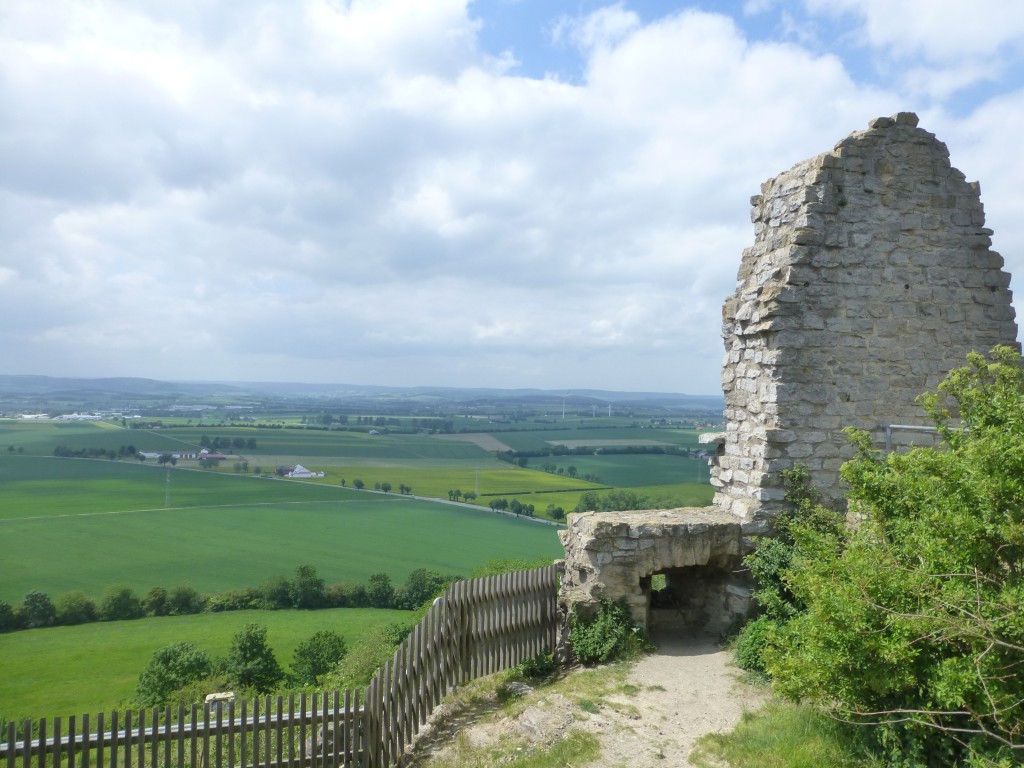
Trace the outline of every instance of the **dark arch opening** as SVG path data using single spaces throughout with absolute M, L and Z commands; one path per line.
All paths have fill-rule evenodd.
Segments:
M 640 589 L 647 598 L 647 628 L 649 634 L 672 635 L 695 637 L 706 635 L 721 637 L 749 610 L 750 591 L 745 572 L 738 563 L 727 565 L 700 565 L 665 569 L 641 578 Z

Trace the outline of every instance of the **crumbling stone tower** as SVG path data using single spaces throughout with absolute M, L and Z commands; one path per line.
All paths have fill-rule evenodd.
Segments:
M 799 463 L 809 468 L 813 482 L 829 497 L 840 498 L 839 466 L 852 455 L 841 429 L 851 426 L 870 431 L 882 446 L 886 424 L 921 425 L 928 421 L 913 398 L 938 384 L 948 371 L 962 364 L 969 350 L 987 351 L 996 344 L 1015 344 L 1017 330 L 1002 258 L 990 249 L 992 232 L 985 225 L 979 187 L 950 165 L 947 146 L 919 127 L 914 113 L 873 120 L 868 130 L 852 133 L 829 152 L 805 161 L 763 184 L 760 195 L 752 198 L 755 244 L 743 252 L 736 292 L 726 300 L 723 310 L 725 357 L 722 377 L 728 425 L 712 475 L 716 506 L 741 518 L 748 532 L 765 531 L 782 503 L 783 491 L 779 471 Z M 922 434 L 911 437 L 920 444 L 929 438 Z

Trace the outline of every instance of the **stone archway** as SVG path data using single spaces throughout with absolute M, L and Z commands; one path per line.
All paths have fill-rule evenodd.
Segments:
M 750 590 L 741 563 L 744 549 L 740 522 L 733 516 L 712 508 L 687 508 L 675 510 L 585 513 L 572 516 L 569 528 L 559 533 L 567 555 L 560 600 L 567 613 L 570 608 L 584 615 L 595 609 L 601 599 L 624 600 L 629 606 L 633 620 L 647 631 L 651 626 L 651 576 L 664 573 L 675 594 L 680 628 L 693 632 L 720 633 L 749 610 Z M 658 621 L 671 617 L 654 616 Z

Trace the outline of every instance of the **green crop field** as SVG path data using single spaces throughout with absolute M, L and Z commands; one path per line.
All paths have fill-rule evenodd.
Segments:
M 257 585 L 271 577 L 292 572 L 300 564 L 313 565 L 327 582 L 364 581 L 373 573 L 387 572 L 395 583 L 403 582 L 410 571 L 422 567 L 447 574 L 463 575 L 490 559 L 556 557 L 562 552 L 553 527 L 476 510 L 367 494 L 368 498 L 355 500 L 160 510 L 148 512 L 11 520 L 0 523 L 6 556 L 0 561 L 0 598 L 15 602 L 31 590 L 40 590 L 52 596 L 78 589 L 97 599 L 110 584 L 125 583 L 142 593 L 154 586 L 168 587 L 188 582 L 203 593 Z
M 681 448 L 698 448 L 697 432 L 692 430 L 643 428 L 635 427 L 599 427 L 580 429 L 559 429 L 528 431 L 500 432 L 495 435 L 514 450 L 527 451 L 549 449 L 555 444 L 564 442 L 575 444 L 600 445 L 600 441 L 612 441 L 625 445 L 641 445 L 653 443 L 660 443 L 677 446 Z
M 689 459 L 683 456 L 652 454 L 604 454 L 602 455 L 557 456 L 529 459 L 532 466 L 551 463 L 563 469 L 575 465 L 579 476 L 590 474 L 597 476 L 601 484 L 619 487 L 632 487 L 690 482 L 707 482 L 708 476 L 707 459 Z M 563 477 L 563 482 L 569 481 Z
M 0 455 L 0 519 L 110 512 L 163 508 L 169 496 L 170 506 L 183 507 L 203 505 L 329 500 L 355 492 L 281 480 L 204 471 L 180 469 L 167 470 L 152 464 L 142 464 L 129 460 L 120 461 Z
M 411 622 L 413 612 L 375 609 L 334 609 L 318 611 L 246 611 L 58 627 L 0 634 L 0 657 L 3 661 L 3 673 L 0 677 L 0 718 L 15 719 L 109 711 L 132 698 L 139 675 L 157 649 L 176 642 L 192 642 L 215 657 L 227 655 L 233 635 L 246 624 L 256 622 L 268 628 L 267 639 L 281 665 L 287 669 L 297 644 L 323 628 L 341 633 L 350 647 L 375 625 L 392 622 Z

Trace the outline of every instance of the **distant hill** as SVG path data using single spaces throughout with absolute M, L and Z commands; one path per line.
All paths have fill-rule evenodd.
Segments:
M 677 393 L 642 392 L 625 392 L 591 389 L 558 390 L 438 387 L 434 386 L 404 387 L 361 385 L 264 382 L 228 382 L 164 381 L 142 378 L 120 377 L 96 379 L 26 375 L 0 375 L 0 401 L 7 403 L 51 403 L 107 405 L 115 403 L 182 403 L 273 400 L 286 402 L 359 403 L 486 406 L 520 404 L 526 407 L 582 406 L 600 408 L 612 405 L 619 407 L 653 407 L 684 410 L 721 410 L 725 404 L 720 396 L 692 395 Z

